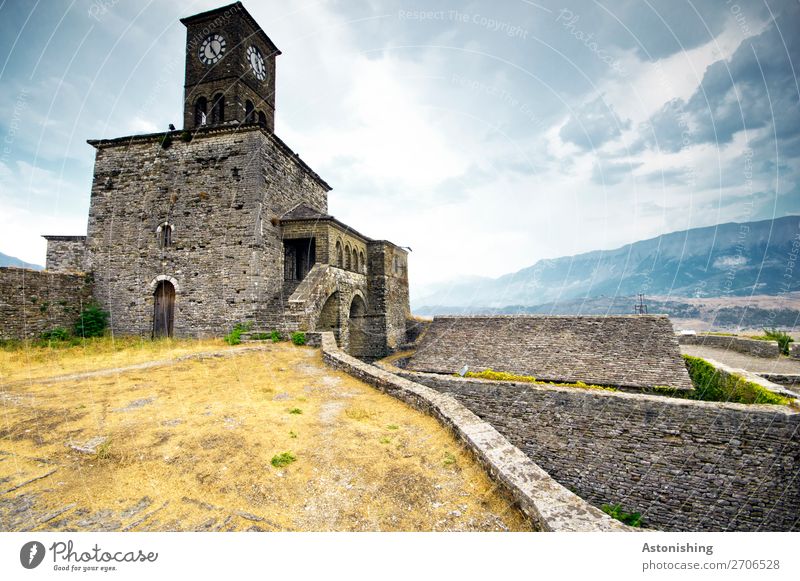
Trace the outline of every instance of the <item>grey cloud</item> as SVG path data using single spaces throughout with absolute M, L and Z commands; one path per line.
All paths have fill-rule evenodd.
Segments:
M 631 125 L 629 120 L 621 120 L 611 106 L 603 101 L 601 96 L 585 105 L 575 112 L 561 129 L 560 135 L 563 140 L 570 142 L 585 150 L 596 149 L 606 142 L 619 136 L 622 129 L 626 129 Z

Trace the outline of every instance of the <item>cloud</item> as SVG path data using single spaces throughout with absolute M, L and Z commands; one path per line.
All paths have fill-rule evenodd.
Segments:
M 630 126 L 630 122 L 621 120 L 611 106 L 600 96 L 581 107 L 572 115 L 560 130 L 559 135 L 564 141 L 572 143 L 585 150 L 592 150 L 597 149 L 607 142 L 620 136 L 623 130 Z
M 730 143 L 736 133 L 769 127 L 779 142 L 788 141 L 787 155 L 796 155 L 796 149 L 791 142 L 800 130 L 800 111 L 797 80 L 794 75 L 793 63 L 800 62 L 800 41 L 794 32 L 800 25 L 800 7 L 796 4 L 784 6 L 784 10 L 766 30 L 742 43 L 728 60 L 717 60 L 707 68 L 700 84 L 688 100 L 679 98 L 669 101 L 642 128 L 643 138 L 650 146 L 673 152 L 693 144 L 710 143 L 720 146 Z

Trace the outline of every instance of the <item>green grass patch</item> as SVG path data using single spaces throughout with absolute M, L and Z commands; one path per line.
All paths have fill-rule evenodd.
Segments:
M 788 405 L 794 400 L 774 393 L 755 383 L 733 374 L 722 374 L 712 365 L 704 359 L 687 355 L 683 355 L 686 366 L 695 389 L 684 396 L 688 399 L 752 404 Z M 681 396 L 684 394 L 675 394 Z
M 389 424 L 388 426 L 387 424 L 387 429 L 392 430 L 398 430 L 399 428 L 399 426 L 394 424 Z
M 299 408 L 293 408 L 289 410 L 288 409 L 288 413 L 295 415 L 300 415 L 304 412 Z
M 623 510 L 620 504 L 611 505 L 605 504 L 600 507 L 604 512 L 613 518 L 622 522 L 632 527 L 641 527 L 641 513 L 637 512 L 628 513 Z
M 532 376 L 519 375 L 506 372 L 495 371 L 491 369 L 487 369 L 479 372 L 467 372 L 464 377 L 483 379 L 495 381 L 509 381 L 530 383 L 540 385 L 547 385 L 563 387 L 572 387 L 586 389 L 599 389 L 609 391 L 618 391 L 616 388 L 591 384 L 587 384 L 583 382 L 566 383 L 541 381 Z
M 296 456 L 291 452 L 287 451 L 280 454 L 274 455 L 271 460 L 271 464 L 273 467 L 280 468 L 287 466 L 291 464 L 297 460 Z

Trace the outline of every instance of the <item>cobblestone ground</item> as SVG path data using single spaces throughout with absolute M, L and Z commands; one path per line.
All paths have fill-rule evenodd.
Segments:
M 744 369 L 757 373 L 800 374 L 800 360 L 792 359 L 786 357 L 774 358 L 760 358 L 720 348 L 697 345 L 681 345 L 681 352 L 688 355 L 704 358 L 710 358 L 735 368 Z

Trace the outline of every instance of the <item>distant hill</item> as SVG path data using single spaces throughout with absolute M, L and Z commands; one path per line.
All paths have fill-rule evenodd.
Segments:
M 414 312 L 420 314 L 483 312 L 490 310 L 539 311 L 526 308 L 540 305 L 547 312 L 553 303 L 574 305 L 584 299 L 608 297 L 631 297 L 638 294 L 694 298 L 775 295 L 800 290 L 800 264 L 791 269 L 791 261 L 796 260 L 800 243 L 800 216 L 787 216 L 779 219 L 745 223 L 729 223 L 671 233 L 626 245 L 618 249 L 595 251 L 568 257 L 539 261 L 525 269 L 493 279 L 472 278 L 466 281 L 439 284 L 426 295 L 414 300 Z
M 42 270 L 45 268 L 39 265 L 25 262 L 15 257 L 10 256 L 0 253 L 0 267 L 4 266 L 8 266 L 24 268 L 28 268 L 36 270 Z

